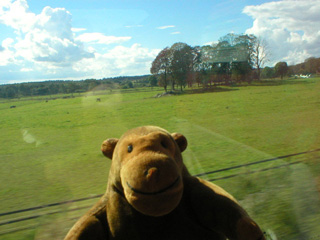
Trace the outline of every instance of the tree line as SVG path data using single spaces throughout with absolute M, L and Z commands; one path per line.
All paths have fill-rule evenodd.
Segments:
M 158 85 L 164 87 L 166 92 L 169 85 L 173 91 L 177 85 L 181 90 L 187 86 L 191 86 L 196 83 L 205 86 L 215 84 L 230 84 L 234 82 L 241 82 L 246 81 L 250 82 L 255 79 L 260 80 L 260 72 L 262 67 L 268 60 L 269 55 L 265 41 L 253 35 L 227 34 L 219 39 L 219 41 L 210 45 L 192 47 L 185 43 L 176 43 L 169 47 L 164 48 L 153 61 L 150 71 L 153 76 L 158 79 Z
M 191 46 L 185 43 L 176 43 L 169 47 L 164 48 L 157 56 L 152 63 L 150 71 L 152 75 L 149 81 L 163 87 L 166 92 L 169 85 L 173 91 L 177 85 L 181 91 L 184 87 L 196 84 L 201 85 L 205 87 L 213 85 L 227 85 L 244 82 L 250 83 L 254 80 L 267 79 L 278 77 L 283 78 L 284 76 L 302 74 L 311 74 L 320 73 L 320 58 L 309 58 L 303 63 L 292 66 L 288 66 L 286 62 L 279 62 L 273 67 L 262 67 L 269 61 L 270 53 L 266 41 L 253 35 L 227 34 L 219 39 L 219 41 L 210 45 L 200 46 Z
M 89 79 L 78 81 L 68 81 L 56 80 L 40 82 L 32 82 L 20 83 L 12 84 L 0 85 L 0 98 L 15 98 L 24 97 L 41 96 L 61 94 L 80 94 L 84 92 L 93 91 L 103 90 L 124 89 L 136 87 L 141 86 L 141 87 L 149 85 L 149 75 L 141 75 L 143 76 L 121 77 L 109 78 L 99 79 L 101 80 L 93 79 Z
M 278 77 L 282 78 L 288 76 L 294 76 L 296 77 L 309 75 L 320 74 L 320 58 L 311 57 L 306 59 L 303 63 L 295 64 L 297 65 L 288 66 L 286 62 L 279 62 L 273 67 L 266 67 L 262 70 L 261 77 L 267 79 Z

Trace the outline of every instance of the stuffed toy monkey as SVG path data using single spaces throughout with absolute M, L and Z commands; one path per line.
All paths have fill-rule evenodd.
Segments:
M 112 160 L 106 192 L 101 198 L 83 217 L 79 219 L 66 236 L 65 240 L 104 240 L 108 239 L 125 240 L 145 239 L 152 240 L 219 240 L 225 239 L 236 240 L 264 240 L 264 236 L 258 225 L 251 219 L 247 213 L 230 194 L 218 186 L 214 184 L 196 177 L 191 176 L 183 162 L 181 153 L 187 148 L 187 140 L 182 134 L 176 133 L 171 134 L 165 130 L 154 126 L 144 126 L 127 131 L 120 139 L 111 138 L 104 141 L 101 148 L 104 155 Z

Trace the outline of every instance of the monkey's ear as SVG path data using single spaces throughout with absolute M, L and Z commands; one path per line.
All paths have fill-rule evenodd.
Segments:
M 188 144 L 187 141 L 186 137 L 183 135 L 179 133 L 172 133 L 171 135 L 178 145 L 181 152 L 182 152 L 186 149 Z
M 118 141 L 119 140 L 115 138 L 111 138 L 106 140 L 102 143 L 101 148 L 101 150 L 104 155 L 110 159 L 112 159 L 113 153 L 116 145 Z

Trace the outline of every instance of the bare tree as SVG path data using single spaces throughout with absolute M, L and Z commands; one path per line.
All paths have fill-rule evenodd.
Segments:
M 257 69 L 257 73 L 258 79 L 259 81 L 260 79 L 261 68 L 263 68 L 264 64 L 269 61 L 270 53 L 268 50 L 267 42 L 263 39 L 261 37 L 257 37 L 253 35 L 250 35 L 251 47 L 252 47 L 251 52 L 251 56 L 252 66 Z

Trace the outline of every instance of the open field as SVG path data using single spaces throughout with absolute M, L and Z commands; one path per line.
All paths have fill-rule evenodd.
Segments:
M 185 135 L 189 142 L 188 148 L 183 154 L 185 163 L 193 175 L 237 165 L 320 148 L 320 78 L 268 81 L 247 86 L 226 87 L 207 92 L 202 92 L 195 89 L 193 93 L 157 98 L 152 97 L 163 90 L 155 88 L 153 91 L 103 92 L 99 95 L 88 93 L 80 97 L 53 100 L 25 99 L 17 101 L 1 101 L 0 106 L 0 161 L 1 165 L 0 176 L 0 213 L 100 194 L 105 191 L 110 161 L 101 154 L 100 145 L 105 138 L 118 137 L 128 129 L 142 125 L 158 125 L 172 132 L 179 132 Z M 311 239 L 320 236 L 320 228 L 318 222 L 320 218 L 320 151 L 216 173 L 204 176 L 207 180 L 240 173 L 248 173 L 236 177 L 215 181 L 235 196 L 268 234 L 275 233 L 279 239 Z M 0 235 L 0 239 L 60 239 L 81 213 L 64 213 L 71 205 L 57 207 L 62 213 L 36 219 L 29 223 L 40 225 L 34 230 L 28 230 L 4 235 Z M 249 174 L 255 170 L 273 167 L 299 160 L 303 162 L 272 170 Z M 25 223 L 1 226 L 10 216 L 0 218 L 0 233 Z M 89 200 L 88 205 L 92 205 L 97 199 Z M 26 216 L 22 213 L 14 217 Z M 13 104 L 17 108 L 10 108 Z

